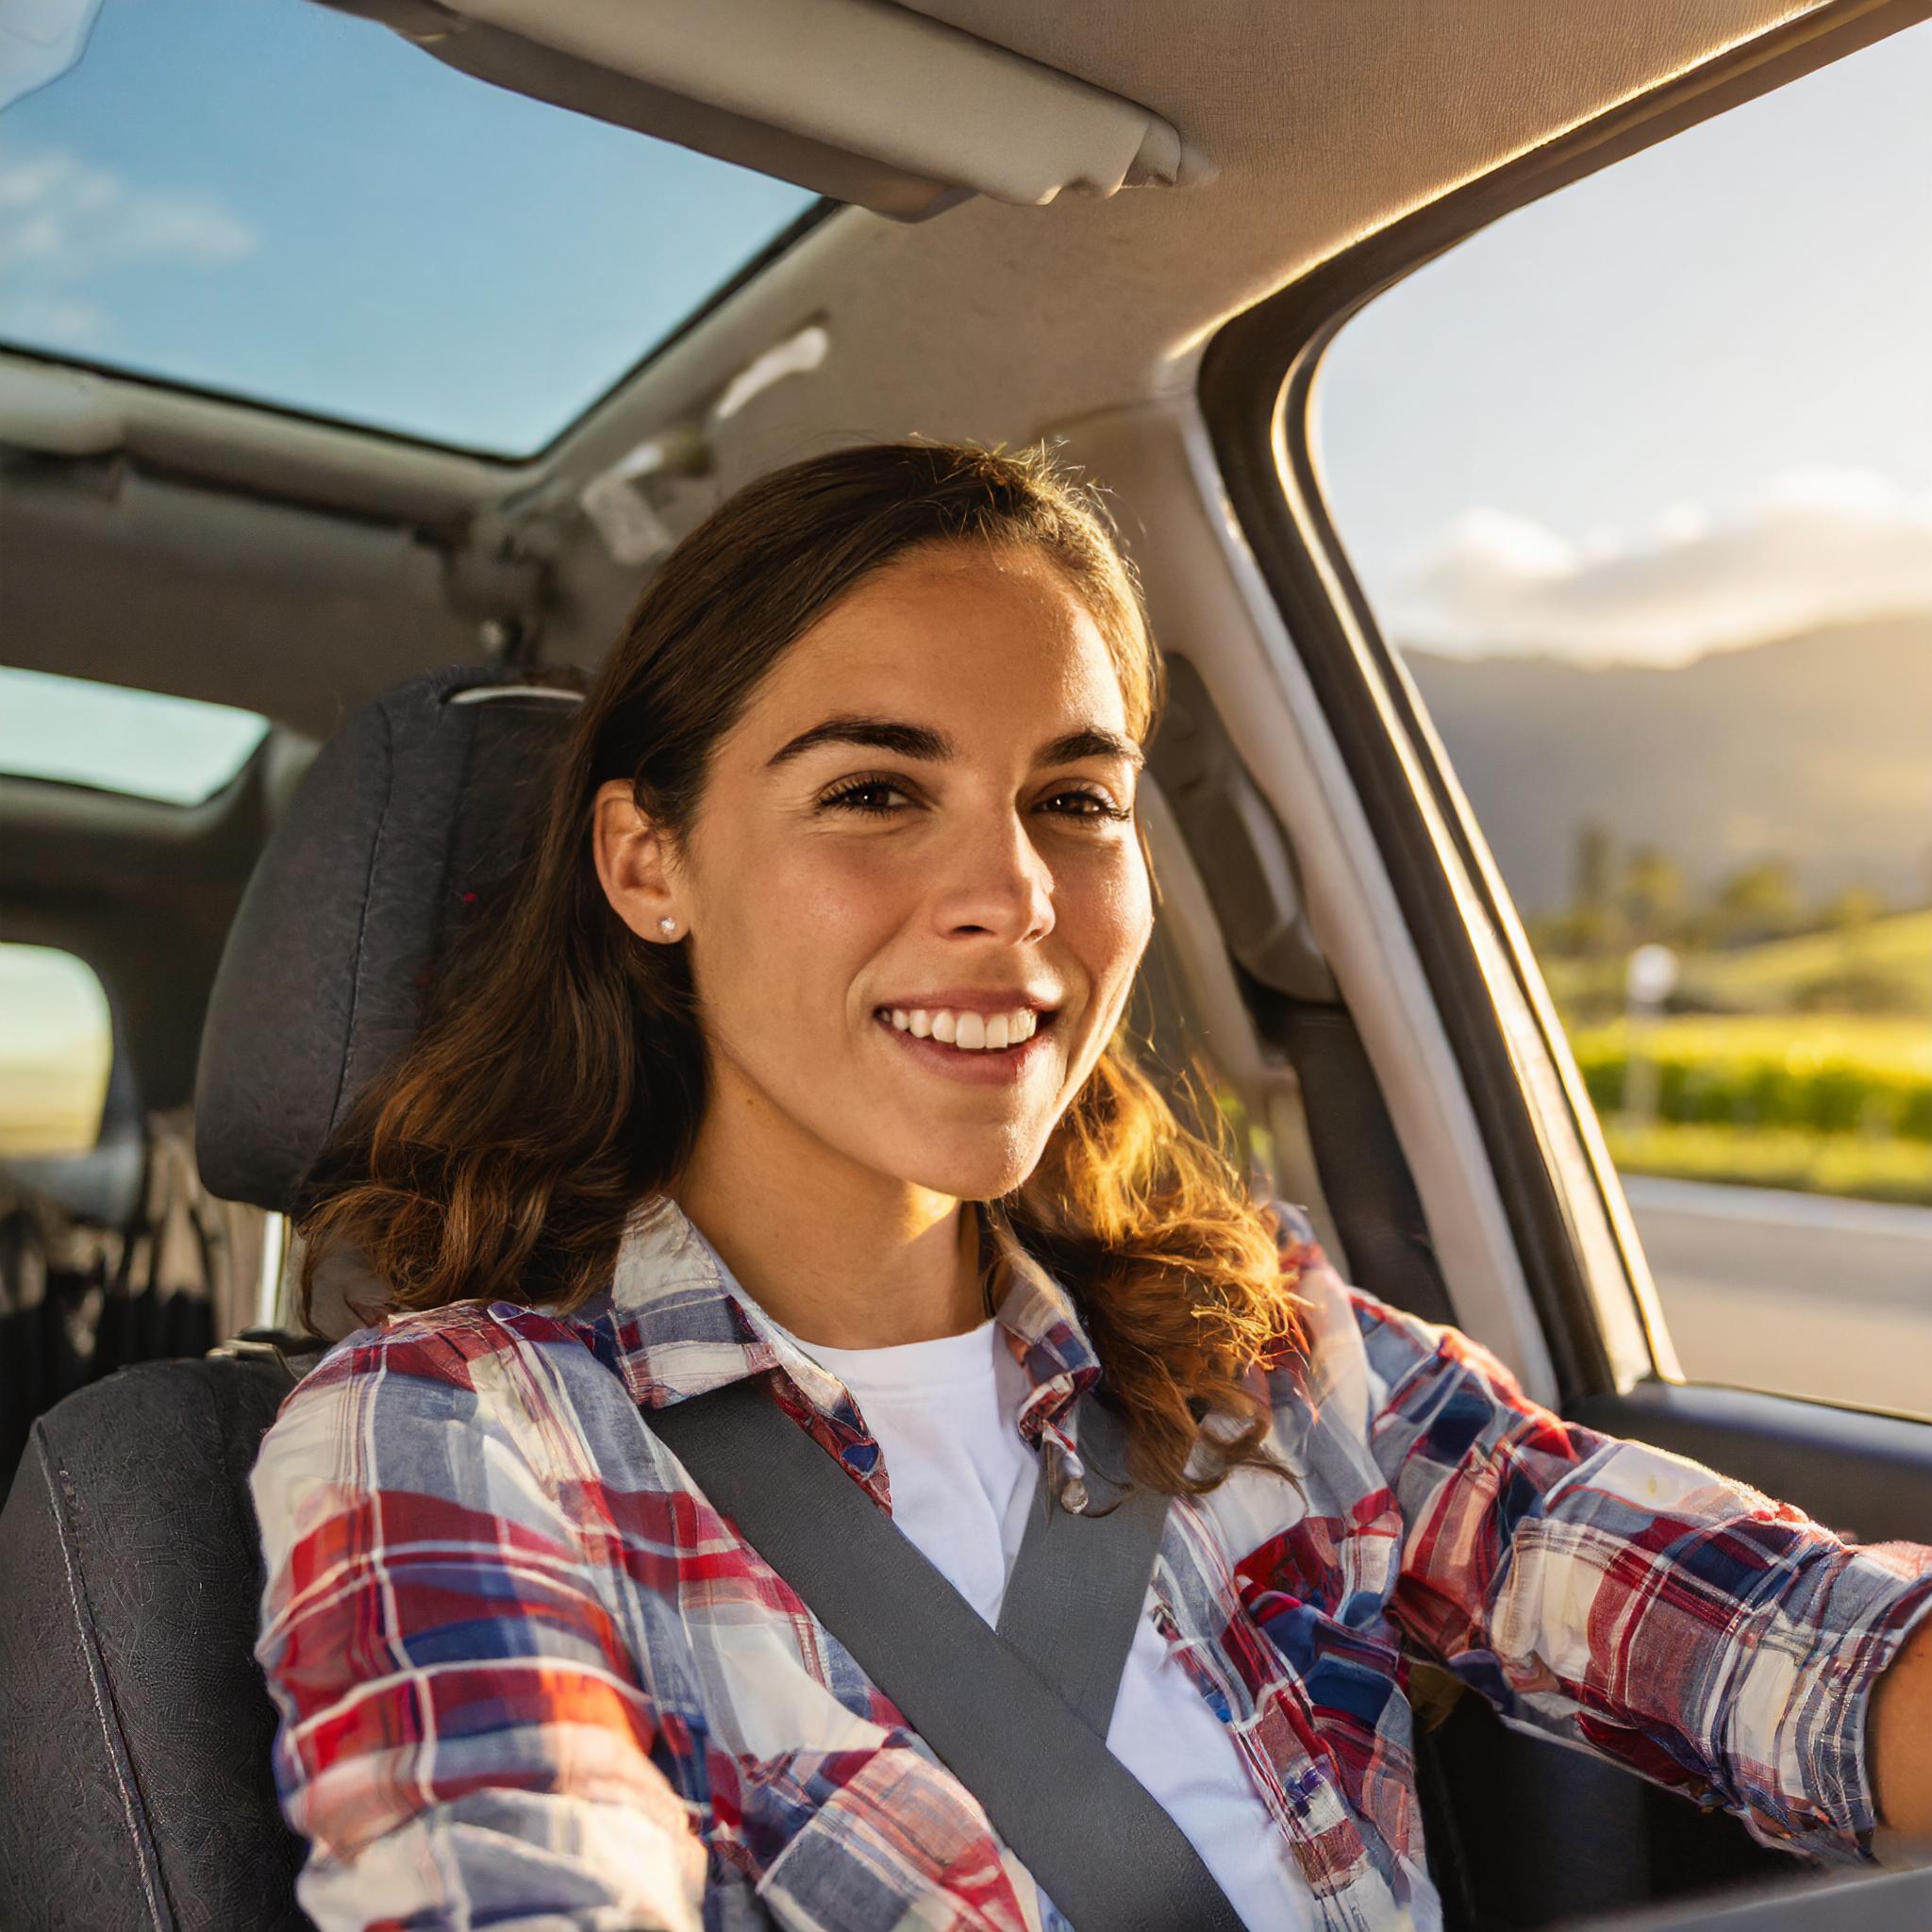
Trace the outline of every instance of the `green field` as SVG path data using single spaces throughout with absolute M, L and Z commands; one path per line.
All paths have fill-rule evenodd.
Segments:
M 1764 1011 L 1796 1005 L 1807 989 L 1825 986 L 1849 970 L 1897 988 L 1901 1010 L 1932 1018 L 1932 910 L 1886 916 L 1850 933 L 1811 934 L 1725 953 L 1692 955 L 1685 961 L 1683 991 L 1690 996 L 1701 993 L 1711 1003 Z
M 1677 1003 L 1726 1010 L 1680 1012 L 1651 1021 L 1585 1018 L 1615 1010 L 1621 961 L 1553 958 L 1544 969 L 1614 1158 L 1624 1171 L 1932 1204 L 1932 911 L 1881 918 L 1854 932 L 1807 935 L 1732 951 L 1686 954 L 1682 962 Z M 1881 1010 L 1821 1008 L 1833 990 Z
M 1749 1130 L 1665 1124 L 1632 1129 L 1607 1118 L 1603 1126 L 1611 1157 L 1621 1173 L 1782 1189 L 1890 1202 L 1932 1206 L 1932 1144 L 1898 1140 L 1872 1140 L 1857 1135 L 1818 1135 L 1796 1130 Z
M 1846 993 L 1858 991 L 1866 996 L 1856 1005 L 1881 1007 L 1886 1013 L 1932 1020 L 1932 910 L 1887 915 L 1851 932 L 1808 934 L 1729 951 L 1689 951 L 1681 955 L 1677 1004 L 1739 1012 L 1776 1013 L 1847 1008 Z M 1596 960 L 1551 955 L 1539 959 L 1552 995 L 1566 1013 L 1622 1006 L 1623 963 L 1620 956 Z

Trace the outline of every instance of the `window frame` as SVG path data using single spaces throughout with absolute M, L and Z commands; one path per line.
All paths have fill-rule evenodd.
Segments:
M 1483 835 L 1403 663 L 1383 639 L 1328 513 L 1312 431 L 1312 400 L 1325 348 L 1365 305 L 1412 272 L 1506 215 L 1624 158 L 1930 17 L 1932 0 L 1843 0 L 1785 24 L 1401 218 L 1228 323 L 1206 347 L 1197 395 L 1231 508 L 1303 661 L 1370 823 L 1473 1105 L 1565 1406 L 1625 1394 L 1641 1381 L 1683 1382 L 1639 1236 L 1556 1010 Z

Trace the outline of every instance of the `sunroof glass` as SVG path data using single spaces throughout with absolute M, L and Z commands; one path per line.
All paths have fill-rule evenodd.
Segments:
M 259 714 L 227 707 L 57 675 L 0 666 L 0 774 L 69 783 L 183 806 L 202 804 L 234 778 L 265 735 L 269 722 Z
M 75 66 L 10 105 L 0 120 L 0 342 L 491 454 L 526 456 L 549 441 L 814 203 L 806 191 L 494 88 L 447 68 L 382 27 L 304 0 L 105 0 Z

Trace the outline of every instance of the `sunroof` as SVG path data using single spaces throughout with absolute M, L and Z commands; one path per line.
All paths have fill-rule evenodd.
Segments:
M 500 456 L 525 456 L 543 446 L 813 204 L 806 191 L 501 90 L 449 69 L 384 28 L 306 0 L 105 0 L 77 65 L 6 108 L 0 132 L 0 342 Z
M 83 785 L 182 806 L 200 805 L 236 776 L 269 727 L 261 715 L 223 706 L 42 673 L 0 666 L 0 774 Z

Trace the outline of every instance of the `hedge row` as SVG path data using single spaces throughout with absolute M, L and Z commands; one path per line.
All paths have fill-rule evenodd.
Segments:
M 1795 1127 L 1822 1133 L 1849 1133 L 1932 1141 L 1932 1078 L 1915 1068 L 1891 1066 L 1844 1055 L 1806 1058 L 1794 1066 L 1790 1057 L 1771 1052 L 1693 1054 L 1665 1039 L 1644 1056 L 1657 1065 L 1655 1118 L 1666 1123 L 1757 1127 Z M 1624 1110 L 1631 1063 L 1628 1042 L 1607 1031 L 1579 1033 L 1571 1042 L 1593 1103 L 1606 1114 Z

